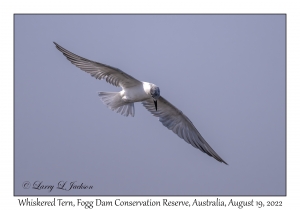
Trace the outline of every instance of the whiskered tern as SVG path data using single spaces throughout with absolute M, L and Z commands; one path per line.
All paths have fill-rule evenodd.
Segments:
M 99 92 L 98 94 L 105 105 L 112 110 L 125 116 L 131 115 L 133 118 L 135 114 L 134 102 L 141 102 L 143 105 L 153 116 L 158 117 L 160 122 L 165 126 L 194 147 L 200 150 L 220 162 L 227 164 L 210 146 L 201 135 L 187 116 L 182 113 L 182 112 L 160 95 L 160 88 L 154 84 L 137 80 L 133 77 L 117 68 L 112 67 L 104 64 L 92 61 L 77 55 L 65 49 L 56 43 L 54 42 L 58 50 L 62 52 L 65 57 L 73 64 L 82 70 L 99 80 L 104 79 L 109 83 L 115 86 L 123 88 L 120 92 Z

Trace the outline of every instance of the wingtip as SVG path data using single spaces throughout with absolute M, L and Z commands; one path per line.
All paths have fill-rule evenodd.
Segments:
M 224 164 L 228 165 L 230 164 L 228 164 L 224 161 L 222 161 Z

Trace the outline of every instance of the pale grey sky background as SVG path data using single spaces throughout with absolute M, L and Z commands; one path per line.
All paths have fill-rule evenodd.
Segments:
M 15 144 L 15 195 L 286 195 L 285 138 L 285 19 L 285 15 L 15 15 Z M 90 76 L 73 65 L 54 47 L 53 40 L 67 49 L 83 57 L 119 68 L 137 79 L 154 83 L 159 86 L 163 96 L 186 114 L 209 144 L 229 165 L 222 164 L 188 144 L 166 128 L 139 103 L 135 105 L 136 117 L 124 117 L 105 107 L 97 95 L 97 91 L 119 91 L 120 89 Z M 92 190 L 73 190 L 67 191 L 54 189 L 50 192 L 46 189 L 36 190 L 31 187 L 35 181 L 40 181 L 44 185 L 52 185 L 56 188 L 59 181 L 82 183 L 93 186 Z M 22 184 L 27 181 L 31 183 L 30 189 L 24 189 Z

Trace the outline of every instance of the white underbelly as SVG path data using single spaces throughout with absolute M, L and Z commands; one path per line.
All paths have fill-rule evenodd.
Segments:
M 140 86 L 136 86 L 128 88 L 127 88 L 121 91 L 122 99 L 127 102 L 138 102 L 143 101 L 151 97 L 151 96 L 146 93 L 144 89 L 143 85 L 138 85 Z

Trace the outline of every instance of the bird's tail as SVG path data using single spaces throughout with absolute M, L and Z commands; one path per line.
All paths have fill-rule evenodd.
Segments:
M 121 96 L 120 93 L 121 92 L 99 92 L 98 94 L 105 105 L 112 110 L 115 111 L 120 114 L 127 117 L 129 114 L 133 117 L 134 117 L 135 111 L 134 107 L 134 103 L 128 103 L 123 101 Z

